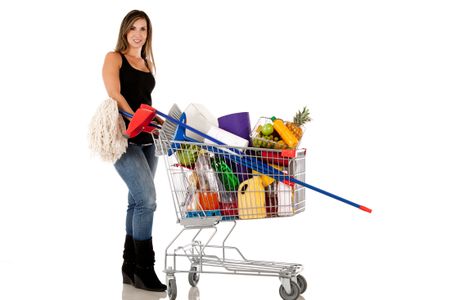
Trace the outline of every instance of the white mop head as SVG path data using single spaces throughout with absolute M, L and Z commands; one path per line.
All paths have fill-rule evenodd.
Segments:
M 126 139 L 121 133 L 126 129 L 125 124 L 123 119 L 119 113 L 117 103 L 114 99 L 109 98 L 103 101 L 92 118 L 89 127 L 88 137 L 89 147 L 91 151 L 105 161 L 115 163 L 126 150 L 128 144 Z

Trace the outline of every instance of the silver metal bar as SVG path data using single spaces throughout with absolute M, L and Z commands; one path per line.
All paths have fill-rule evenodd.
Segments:
M 225 248 L 226 250 L 225 243 L 226 241 L 231 234 L 234 229 L 235 228 L 237 224 L 236 220 L 233 220 L 233 225 L 228 233 L 224 239 L 222 244 L 223 250 L 223 258 L 225 261 Z
M 272 179 L 280 177 L 275 174 L 256 174 L 251 170 L 233 169 L 239 159 L 231 160 L 227 150 L 233 148 L 221 144 L 215 148 L 203 143 L 169 140 L 162 131 L 159 139 L 155 139 L 158 154 L 164 157 L 178 224 L 184 226 L 166 248 L 164 265 L 167 278 L 174 278 L 174 273 L 196 273 L 278 277 L 288 295 L 291 291 L 291 281 L 296 281 L 296 277 L 303 269 L 302 264 L 294 263 L 247 259 L 237 247 L 226 245 L 231 235 L 236 230 L 238 220 L 243 220 L 294 216 L 305 209 L 305 187 L 297 184 L 291 185 Z M 287 154 L 281 150 L 254 148 L 241 148 L 241 158 L 253 161 L 260 161 L 276 167 L 288 176 L 304 181 L 305 177 L 305 149 L 299 149 Z M 187 244 L 174 247 L 183 234 L 195 231 Z M 250 183 L 246 189 L 241 188 L 248 180 L 244 178 L 255 179 L 261 187 L 255 188 Z M 213 245 L 212 240 L 217 236 L 219 228 L 224 228 L 224 238 Z M 210 163 L 209 170 L 200 165 L 195 164 L 201 155 L 203 163 Z M 199 176 L 204 176 L 203 180 L 211 180 L 206 186 L 201 186 Z M 179 259 L 191 264 L 187 271 L 183 263 Z M 194 264 L 196 269 L 190 270 Z M 172 265 L 168 266 L 170 258 Z

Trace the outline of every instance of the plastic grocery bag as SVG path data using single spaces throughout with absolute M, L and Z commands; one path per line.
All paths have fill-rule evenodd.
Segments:
M 189 174 L 187 177 L 188 178 L 187 182 L 188 182 L 184 201 L 182 204 L 185 210 L 185 212 L 188 211 L 196 211 L 197 209 L 197 203 L 198 203 L 196 191 L 198 186 L 198 177 L 195 171 L 196 170 L 188 170 Z
M 223 159 L 216 158 L 212 158 L 211 160 L 211 164 L 212 166 L 219 178 L 224 187 L 227 191 L 236 191 L 238 186 L 239 186 L 239 180 L 238 178 L 233 172 Z
M 221 215 L 227 218 L 228 219 L 234 219 L 238 217 L 237 202 L 238 197 L 237 192 L 236 190 L 231 190 L 226 189 L 220 179 L 218 182 L 220 198 L 219 202 L 220 210 Z
M 198 179 L 195 171 L 185 167 L 180 166 L 176 173 L 175 171 L 172 177 L 173 191 L 182 214 L 184 214 L 188 211 L 196 210 L 196 197 L 197 183 Z

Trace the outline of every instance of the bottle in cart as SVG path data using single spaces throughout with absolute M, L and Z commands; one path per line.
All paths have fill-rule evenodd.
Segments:
M 238 217 L 237 191 L 226 191 L 220 194 L 221 195 L 219 203 L 220 211 L 221 215 L 225 217 L 227 219 L 234 219 Z
M 201 210 L 206 211 L 215 210 L 219 209 L 219 201 L 218 194 L 217 192 L 209 191 L 199 191 L 197 195 L 199 200 L 200 208 Z
M 277 189 L 277 181 L 273 181 L 272 183 L 265 187 L 265 197 L 266 209 L 267 217 L 276 217 L 277 215 L 278 208 Z
M 290 186 L 282 182 L 278 182 L 277 184 L 277 188 L 278 210 L 278 215 L 281 216 L 292 216 L 294 213 L 294 208 L 293 204 L 294 196 L 293 187 Z
M 219 194 L 218 179 L 216 174 L 211 167 L 209 158 L 208 154 L 201 154 L 198 158 L 195 164 L 195 167 L 199 181 L 199 188 L 196 193 L 198 197 L 199 203 L 199 209 L 204 211 L 219 210 Z
M 238 211 L 240 219 L 257 219 L 266 217 L 265 198 L 265 190 L 260 176 L 255 176 L 239 184 L 238 192 Z

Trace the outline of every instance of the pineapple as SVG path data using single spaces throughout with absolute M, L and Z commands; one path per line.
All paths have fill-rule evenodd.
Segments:
M 294 117 L 294 123 L 298 125 L 299 126 L 303 126 L 303 125 L 311 120 L 309 113 L 309 109 L 305 106 L 302 111 L 299 110 Z
M 304 110 L 299 110 L 296 114 L 293 119 L 293 122 L 286 122 L 286 125 L 299 141 L 300 141 L 301 138 L 303 134 L 303 131 L 301 127 L 306 123 L 310 121 L 311 121 L 311 119 L 309 115 L 309 110 L 306 106 L 302 109 Z

